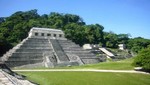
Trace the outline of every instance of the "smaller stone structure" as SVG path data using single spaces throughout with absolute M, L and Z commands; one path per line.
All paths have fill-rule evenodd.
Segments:
M 97 44 L 84 44 L 83 47 L 83 49 L 87 50 L 98 49 L 100 46 Z
M 120 44 L 118 45 L 120 50 L 125 50 L 125 44 Z
M 92 46 L 89 44 L 84 44 L 83 47 L 83 49 L 90 50 L 92 49 Z

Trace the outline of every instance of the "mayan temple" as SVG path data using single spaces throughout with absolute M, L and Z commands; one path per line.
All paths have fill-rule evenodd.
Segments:
M 40 67 L 51 67 L 64 66 L 68 66 L 79 65 L 96 63 L 100 62 L 100 59 L 94 54 L 87 50 L 85 50 L 78 45 L 74 43 L 70 40 L 66 39 L 62 30 L 46 28 L 39 28 L 33 27 L 30 31 L 28 37 L 21 42 L 1 57 L 1 59 L 7 66 L 12 67 L 25 67 L 29 68 Z

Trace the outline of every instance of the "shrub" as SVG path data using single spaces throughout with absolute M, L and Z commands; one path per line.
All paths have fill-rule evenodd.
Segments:
M 150 47 L 142 50 L 141 50 L 135 58 L 133 64 L 133 65 L 137 67 L 141 67 L 146 70 L 149 71 L 150 71 Z

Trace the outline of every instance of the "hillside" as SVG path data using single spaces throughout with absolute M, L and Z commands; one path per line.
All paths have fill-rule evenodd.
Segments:
M 95 24 L 87 25 L 80 16 L 72 14 L 67 14 L 52 12 L 49 14 L 47 14 L 39 15 L 36 9 L 28 11 L 18 11 L 8 17 L 0 17 L 0 55 L 1 57 L 4 53 L 27 37 L 29 30 L 33 27 L 40 27 L 51 28 L 60 29 L 64 31 L 65 33 L 65 37 L 80 45 L 81 46 L 86 43 L 95 44 L 99 44 L 100 46 L 112 48 L 118 48 L 118 44 L 122 43 L 126 44 L 127 48 L 137 53 L 137 52 L 143 48 L 145 48 L 150 44 L 150 40 L 149 39 L 145 39 L 140 37 L 131 39 L 128 33 L 126 34 L 118 34 L 111 32 L 105 32 L 104 30 L 104 26 L 103 26 L 99 24 Z

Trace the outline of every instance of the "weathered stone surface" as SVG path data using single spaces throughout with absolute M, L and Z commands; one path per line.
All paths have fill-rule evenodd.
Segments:
M 20 75 L 14 72 L 9 68 L 8 69 L 7 65 L 3 64 L 0 64 L 0 85 L 36 85 L 38 84 L 34 84 L 27 80 L 25 78 L 23 75 Z

